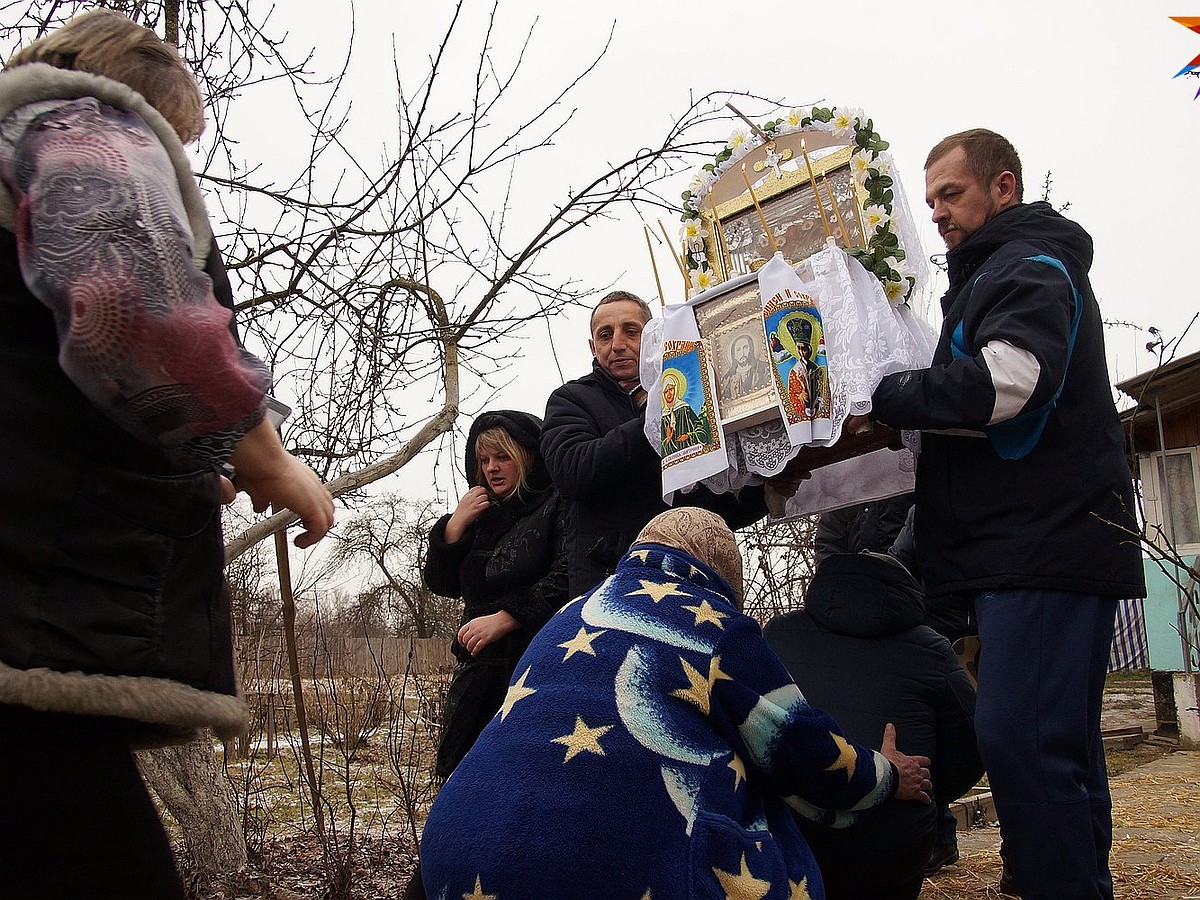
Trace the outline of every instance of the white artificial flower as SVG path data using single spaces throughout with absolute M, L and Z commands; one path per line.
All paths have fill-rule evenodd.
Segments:
M 732 151 L 735 156 L 739 155 L 748 151 L 747 143 L 749 136 L 749 130 L 742 128 L 738 128 L 733 131 L 730 136 L 727 143 L 727 148 Z
M 850 162 L 851 170 L 856 180 L 862 183 L 869 175 L 869 170 L 873 167 L 875 155 L 873 151 L 867 150 L 859 150 L 852 155 Z
M 690 218 L 685 220 L 680 230 L 680 237 L 691 245 L 698 241 L 702 246 L 704 238 L 709 237 L 709 231 L 703 227 L 703 220 L 698 218 Z
M 836 136 L 844 138 L 853 137 L 857 121 L 862 111 L 855 108 L 834 108 L 833 117 L 829 124 L 831 129 Z
M 890 216 L 886 209 L 882 206 L 877 204 L 869 204 L 863 210 L 863 219 L 865 227 L 872 233 L 876 230 L 886 225 L 890 220 Z
M 896 306 L 904 300 L 908 289 L 908 284 L 907 280 L 895 281 L 889 280 L 883 283 L 883 288 L 889 304 Z
M 902 280 L 906 279 L 910 277 L 915 277 L 915 271 L 907 260 L 897 260 L 894 258 L 889 258 L 887 261 L 891 268 L 899 274 Z
M 692 193 L 696 194 L 700 193 L 705 184 L 709 174 L 706 170 L 700 169 L 693 176 L 689 184 L 688 188 Z
M 716 283 L 712 271 L 703 267 L 692 270 L 690 274 L 690 278 L 691 284 L 695 292 L 701 292 L 711 287 Z
M 874 167 L 878 170 L 880 174 L 887 174 L 891 171 L 893 163 L 893 158 L 891 154 L 885 151 L 877 155 L 876 161 Z

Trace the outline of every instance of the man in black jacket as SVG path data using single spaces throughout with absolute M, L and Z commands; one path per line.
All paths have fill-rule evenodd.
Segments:
M 644 436 L 646 395 L 639 378 L 641 332 L 652 313 L 646 303 L 631 293 L 616 290 L 603 297 L 592 313 L 589 345 L 593 355 L 592 372 L 555 390 L 548 400 L 541 441 L 542 453 L 556 486 L 569 505 L 569 528 L 567 540 L 569 590 L 572 597 L 582 594 L 606 578 L 644 525 L 668 507 L 662 500 L 660 457 Z M 766 514 L 762 487 L 746 487 L 738 494 L 715 494 L 702 487 L 677 497 L 677 505 L 700 506 L 720 514 L 733 530 L 751 523 Z
M 976 729 L 1005 835 L 1006 855 L 1026 899 L 1113 898 L 1108 859 L 1111 837 L 1111 807 L 1100 732 L 1100 707 L 1117 598 L 1145 596 L 1129 468 L 1107 373 L 1100 313 L 1088 280 L 1093 244 L 1084 230 L 1043 203 L 1022 204 L 1021 164 L 1010 142 L 993 132 L 978 129 L 947 137 L 931 151 L 926 163 L 927 199 L 948 250 L 949 289 L 942 301 L 945 320 L 931 368 L 887 375 L 874 394 L 872 417 L 894 427 L 923 431 L 917 478 L 916 543 L 928 596 L 973 593 L 982 647 Z

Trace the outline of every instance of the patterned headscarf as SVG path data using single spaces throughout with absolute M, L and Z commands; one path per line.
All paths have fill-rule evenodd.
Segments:
M 634 543 L 652 542 L 683 550 L 703 562 L 728 582 L 733 591 L 733 602 L 739 610 L 743 603 L 743 561 L 733 533 L 719 516 L 707 510 L 691 507 L 682 507 L 669 510 L 656 516 L 642 530 Z

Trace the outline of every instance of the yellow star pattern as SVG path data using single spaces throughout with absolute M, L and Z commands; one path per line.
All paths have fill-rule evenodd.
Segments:
M 660 584 L 642 579 L 638 579 L 642 589 L 631 592 L 625 596 L 634 596 L 643 595 L 651 597 L 655 603 L 661 602 L 666 597 L 679 593 L 683 596 L 692 596 L 678 591 L 680 584 L 673 582 L 665 582 Z
M 649 888 L 645 893 L 640 900 L 652 900 Z
M 481 886 L 481 880 L 479 874 L 477 876 L 473 892 L 469 894 L 462 895 L 463 900 L 497 900 L 497 895 L 487 894 L 483 893 Z
M 716 656 L 710 659 L 709 670 L 707 677 L 684 659 L 679 657 L 683 672 L 689 683 L 688 687 L 674 690 L 671 695 L 678 697 L 694 704 L 706 715 L 710 710 L 710 702 L 711 692 L 717 680 L 732 680 L 729 676 L 720 669 L 720 657 Z
M 528 666 L 518 680 L 509 687 L 500 709 L 501 722 L 511 712 L 516 703 L 525 698 L 536 693 L 536 689 L 526 687 L 525 682 L 532 668 Z
M 839 752 L 838 758 L 824 771 L 834 772 L 840 770 L 846 770 L 848 781 L 852 779 L 856 768 L 856 752 L 843 737 L 831 732 L 830 735 Z
M 580 627 L 575 637 L 557 645 L 567 650 L 563 658 L 564 662 L 576 653 L 585 653 L 592 656 L 596 655 L 591 642 L 604 633 L 603 629 L 589 634 L 584 627 Z
M 726 765 L 733 771 L 735 780 L 734 789 L 735 791 L 746 778 L 746 772 L 745 765 L 738 755 L 734 753 L 731 759 Z
M 639 559 L 642 563 L 648 563 L 648 555 L 650 551 L 647 549 L 640 549 L 642 550 L 632 551 L 629 555 L 630 557 Z
M 710 692 L 711 686 L 707 678 L 697 669 L 680 656 L 683 673 L 689 682 L 688 687 L 674 690 L 671 695 L 683 699 L 696 705 L 706 715 L 710 710 Z
M 710 661 L 708 680 L 710 690 L 718 680 L 732 680 L 732 678 L 720 669 L 720 656 L 714 656 Z
M 744 852 L 741 858 L 740 872 L 735 874 L 714 867 L 713 872 L 725 893 L 728 900 L 761 900 L 769 893 L 771 886 L 770 882 L 753 877 L 748 867 Z
M 789 900 L 811 900 L 807 885 L 807 878 L 805 877 L 799 882 L 793 882 L 789 881 L 790 895 Z
M 567 749 L 564 763 L 569 761 L 578 754 L 586 751 L 603 757 L 605 753 L 598 740 L 614 726 L 598 726 L 594 728 L 588 727 L 581 717 L 576 716 L 575 725 L 572 733 L 552 739 L 552 742 L 563 744 Z
M 693 613 L 695 618 L 695 625 L 699 626 L 701 623 L 708 622 L 714 624 L 720 629 L 724 627 L 721 620 L 727 617 L 728 615 L 717 610 L 708 603 L 707 599 L 702 599 L 699 606 L 684 605 L 683 608 Z

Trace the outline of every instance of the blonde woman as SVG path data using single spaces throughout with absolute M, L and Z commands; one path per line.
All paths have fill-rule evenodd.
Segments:
M 458 662 L 446 698 L 442 735 L 437 752 L 436 773 L 442 779 L 448 778 L 503 702 L 514 667 L 535 634 L 568 599 L 565 508 L 550 479 L 539 449 L 540 419 L 524 412 L 501 410 L 482 413 L 472 425 L 467 438 L 465 465 L 469 486 L 453 513 L 444 516 L 432 527 L 423 575 L 426 585 L 437 594 L 464 600 L 461 624 L 451 648 Z M 425 898 L 419 864 L 404 892 L 405 900 Z
M 437 775 L 447 778 L 501 704 L 516 663 L 538 629 L 567 601 L 565 534 L 562 505 L 537 448 L 541 424 L 539 418 L 523 412 L 503 410 L 482 413 L 474 422 L 468 434 L 465 463 L 470 487 L 452 514 L 444 516 L 432 528 L 424 572 L 425 584 L 436 593 L 464 600 L 462 621 L 452 648 L 458 662 L 448 694 L 442 735 L 437 758 Z

